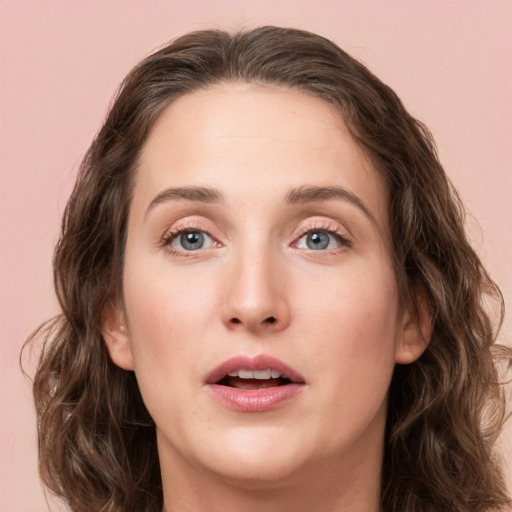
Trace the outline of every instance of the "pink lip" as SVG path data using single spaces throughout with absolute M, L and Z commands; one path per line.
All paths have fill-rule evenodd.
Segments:
M 233 410 L 244 412 L 262 412 L 272 410 L 293 399 L 304 389 L 305 381 L 300 374 L 281 361 L 273 357 L 265 355 L 260 355 L 253 358 L 246 356 L 236 356 L 222 363 L 211 372 L 206 379 L 206 387 L 216 401 Z M 240 369 L 251 370 L 263 370 L 268 368 L 275 370 L 291 381 L 291 384 L 273 387 L 249 390 L 230 387 L 216 384 L 229 373 Z
M 236 356 L 227 360 L 219 365 L 210 373 L 206 379 L 206 384 L 212 384 L 216 383 L 229 373 L 240 369 L 251 370 L 263 370 L 270 368 L 279 372 L 294 383 L 305 383 L 304 379 L 300 374 L 278 359 L 267 355 L 260 355 L 253 358 L 246 356 Z

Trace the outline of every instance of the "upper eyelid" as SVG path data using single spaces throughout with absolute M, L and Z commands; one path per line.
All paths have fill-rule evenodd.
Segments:
M 325 231 L 330 233 L 337 234 L 341 232 L 342 231 L 335 226 L 320 225 L 318 226 L 313 226 L 302 228 L 298 230 L 298 235 L 301 236 L 308 233 L 312 231 Z
M 209 232 L 207 224 L 211 224 L 211 221 L 200 215 L 194 213 L 177 219 L 173 219 L 167 226 L 164 231 L 166 232 L 179 231 L 193 230 Z
M 190 221 L 186 223 L 186 224 L 168 228 L 164 231 L 161 238 L 161 243 L 165 244 L 169 243 L 182 233 L 185 232 L 202 232 L 209 236 L 213 240 L 218 241 L 216 237 L 211 234 L 210 230 L 206 229 L 204 226 L 200 226 L 199 223 L 195 223 Z
M 296 231 L 295 236 L 298 237 L 302 236 L 314 230 L 325 231 L 329 232 L 344 238 L 353 238 L 352 234 L 351 234 L 349 229 L 341 226 L 339 222 L 331 220 L 323 219 L 318 219 L 316 220 L 311 220 L 306 223 L 306 225 L 301 225 Z
M 347 239 L 351 240 L 354 238 L 348 227 L 333 219 L 322 217 L 324 218 L 307 218 L 299 221 L 299 225 L 294 228 L 290 234 L 293 238 L 292 242 L 303 236 L 311 231 L 317 230 L 321 230 L 329 232 L 343 239 Z M 219 243 L 221 238 L 227 238 L 213 234 L 216 230 L 209 226 L 213 221 L 204 218 L 198 219 L 192 218 L 190 219 L 181 219 L 175 222 L 170 226 L 165 228 L 159 238 L 163 243 L 167 243 L 181 233 L 189 231 L 198 231 L 203 232 Z
M 169 229 L 165 232 L 164 239 L 168 239 L 175 238 L 179 235 L 186 233 L 200 232 L 205 234 L 213 239 L 216 238 L 212 236 L 209 231 L 196 227 L 188 226 L 190 227 L 179 228 L 173 229 Z

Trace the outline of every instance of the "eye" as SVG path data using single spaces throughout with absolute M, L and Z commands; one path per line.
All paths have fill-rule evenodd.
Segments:
M 203 231 L 195 230 L 183 230 L 176 233 L 171 233 L 167 238 L 166 243 L 174 249 L 181 251 L 196 251 L 214 246 L 214 242 L 211 236 Z
M 300 249 L 306 249 L 315 251 L 319 251 L 332 249 L 336 249 L 344 245 L 347 245 L 346 241 L 339 235 L 333 232 L 326 230 L 321 230 L 318 229 L 314 230 L 310 230 L 298 239 L 295 246 Z

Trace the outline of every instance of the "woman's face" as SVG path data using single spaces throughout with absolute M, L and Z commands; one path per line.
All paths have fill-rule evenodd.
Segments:
M 401 310 L 393 268 L 385 239 L 389 230 L 386 189 L 380 177 L 354 141 L 333 105 L 298 91 L 239 84 L 218 86 L 181 97 L 167 108 L 155 124 L 141 152 L 129 218 L 123 279 L 123 306 L 105 327 L 105 336 L 113 360 L 124 369 L 134 370 L 146 405 L 155 422 L 163 474 L 185 471 L 220 475 L 228 479 L 267 482 L 291 479 L 323 467 L 350 467 L 355 473 L 380 462 L 386 410 L 386 396 L 395 362 L 409 363 L 421 354 L 417 331 L 408 313 Z

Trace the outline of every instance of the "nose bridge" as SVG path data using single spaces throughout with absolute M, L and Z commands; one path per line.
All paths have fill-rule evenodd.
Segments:
M 278 330 L 286 327 L 289 321 L 289 309 L 284 286 L 280 258 L 272 243 L 260 233 L 247 238 L 237 245 L 232 254 L 232 268 L 228 278 L 230 282 L 227 288 L 226 307 L 224 314 L 224 321 L 231 327 L 246 328 L 253 331 L 266 330 Z

